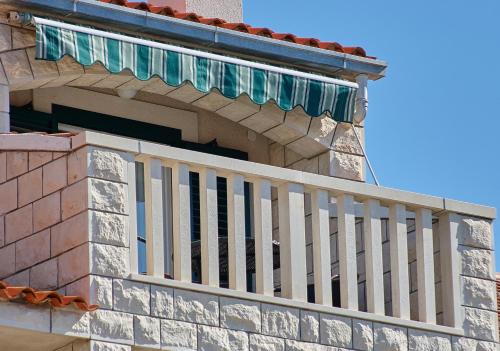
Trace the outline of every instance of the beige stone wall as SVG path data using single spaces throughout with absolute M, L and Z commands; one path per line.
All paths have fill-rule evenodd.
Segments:
M 148 3 L 155 6 L 168 6 L 182 13 L 193 12 L 198 15 L 210 18 L 220 18 L 229 22 L 238 23 L 243 22 L 243 7 L 242 0 L 148 0 Z
M 347 129 L 342 126 L 338 126 L 332 135 L 331 150 L 322 153 L 310 158 L 305 158 L 301 155 L 293 150 L 288 146 L 284 146 L 277 143 L 272 143 L 269 148 L 270 158 L 270 164 L 275 166 L 293 169 L 323 175 L 330 176 L 359 181 L 366 181 L 364 156 L 361 145 L 355 137 L 352 127 Z M 364 128 L 360 126 L 355 127 L 363 145 L 364 145 Z
M 243 7 L 242 0 L 209 0 L 211 1 L 203 0 L 186 0 L 186 10 L 189 12 L 194 12 L 202 16 L 210 18 L 221 18 L 229 22 L 236 23 L 243 22 Z

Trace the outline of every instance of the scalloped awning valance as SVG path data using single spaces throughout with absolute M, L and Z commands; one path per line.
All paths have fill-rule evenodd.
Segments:
M 320 116 L 326 113 L 339 122 L 352 122 L 357 84 L 332 78 L 206 52 L 137 38 L 40 18 L 34 18 L 37 36 L 36 45 L 36 59 L 58 61 L 67 55 L 72 57 L 80 64 L 89 66 L 99 62 L 112 73 L 119 73 L 128 68 L 139 80 L 148 80 L 154 77 L 159 77 L 168 85 L 176 87 L 189 82 L 199 91 L 206 93 L 216 89 L 225 97 L 234 99 L 246 93 L 255 104 L 262 105 L 273 100 L 283 111 L 290 111 L 300 105 L 310 117 Z

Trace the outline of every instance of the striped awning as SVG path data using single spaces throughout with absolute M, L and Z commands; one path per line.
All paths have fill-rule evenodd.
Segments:
M 300 105 L 310 117 L 320 116 L 326 113 L 338 122 L 352 122 L 355 98 L 357 87 L 355 83 L 254 62 L 122 35 L 40 18 L 34 18 L 37 36 L 36 45 L 36 59 L 58 61 L 67 55 L 72 57 L 80 64 L 90 66 L 99 62 L 112 73 L 119 73 L 126 69 L 130 70 L 138 80 L 148 80 L 154 77 L 159 77 L 168 85 L 176 87 L 189 82 L 199 91 L 206 93 L 216 89 L 227 98 L 234 99 L 246 93 L 255 104 L 262 105 L 273 100 L 283 111 L 290 111 Z

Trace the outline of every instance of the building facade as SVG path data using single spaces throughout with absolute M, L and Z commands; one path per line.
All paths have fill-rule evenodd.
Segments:
M 367 82 L 382 79 L 387 65 L 358 48 L 256 28 L 243 23 L 242 1 L 155 1 L 148 4 L 114 0 L 56 0 L 0 1 L 0 147 L 0 344 L 6 350 L 75 351 L 204 350 L 359 350 L 497 350 L 499 339 L 492 224 L 496 214 L 493 208 L 368 184 L 364 142 L 364 119 L 368 110 Z

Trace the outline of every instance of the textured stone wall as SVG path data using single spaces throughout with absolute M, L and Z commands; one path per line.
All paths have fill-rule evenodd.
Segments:
M 242 0 L 148 0 L 147 2 L 152 5 L 159 6 L 168 6 L 182 13 L 190 12 L 194 12 L 199 15 L 210 18 L 220 18 L 229 22 L 238 23 L 243 22 L 243 5 Z
M 105 282 L 94 282 L 92 289 L 96 301 L 105 307 L 91 314 L 89 324 L 90 338 L 96 342 L 86 345 L 88 351 L 102 350 L 104 344 L 108 351 L 154 349 L 179 350 L 214 350 L 297 351 L 320 350 L 328 351 L 347 350 L 386 350 L 449 351 L 453 350 L 482 351 L 494 351 L 498 345 L 493 342 L 481 341 L 477 334 L 468 338 L 458 338 L 447 335 L 335 315 L 302 309 L 214 295 L 113 278 Z
M 335 123 L 331 120 L 323 118 L 324 119 L 312 119 L 319 121 L 311 125 L 308 134 L 312 134 L 314 139 L 320 140 L 323 145 L 329 145 L 331 150 L 325 151 L 318 150 L 318 153 L 309 158 L 305 158 L 299 151 L 303 148 L 310 148 L 315 146 L 302 138 L 284 145 L 277 143 L 271 144 L 269 149 L 270 157 L 270 164 L 275 166 L 288 168 L 323 175 L 361 181 L 365 181 L 365 164 L 362 148 L 355 135 L 352 128 L 347 129 L 342 126 L 335 127 Z M 364 128 L 358 125 L 356 129 L 362 143 L 364 143 Z
M 459 225 L 458 238 L 461 261 L 461 277 L 462 299 L 464 314 L 464 329 L 466 336 L 476 339 L 498 341 L 498 321 L 495 278 L 495 264 L 492 226 L 489 222 L 479 219 L 463 217 Z M 468 349 L 464 346 L 464 350 Z
M 62 221 L 62 206 L 66 206 L 66 198 L 62 195 L 68 185 L 68 170 L 67 165 L 68 157 L 66 153 L 40 152 L 12 152 L 0 152 L 0 276 L 13 284 L 28 285 L 41 289 L 53 289 L 59 287 L 58 276 L 58 258 L 64 251 L 58 244 L 58 229 Z M 51 234 L 54 240 L 52 244 L 51 240 Z
M 128 204 L 126 155 L 91 147 L 85 147 L 70 153 L 36 152 L 0 152 L 0 238 L 0 278 L 14 285 L 28 285 L 38 289 L 64 289 L 91 273 L 125 276 L 128 272 L 129 263 L 128 254 L 129 238 Z
M 209 1 L 205 0 L 186 0 L 186 8 L 187 12 L 194 12 L 205 17 L 212 18 L 221 18 L 229 22 L 238 23 L 243 22 L 243 7 L 242 0 L 213 0 Z

